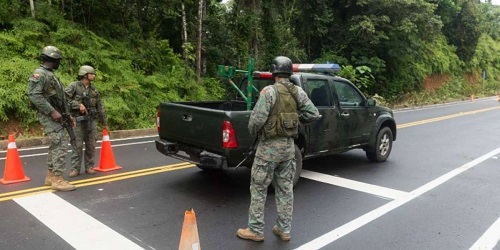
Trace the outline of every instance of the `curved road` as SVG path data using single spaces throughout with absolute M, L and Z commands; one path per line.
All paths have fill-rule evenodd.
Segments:
M 190 164 L 166 157 L 156 151 L 152 137 L 111 140 L 116 161 L 124 169 L 93 175 L 82 175 L 70 181 L 79 187 L 75 192 L 52 192 L 42 184 L 45 172 L 46 147 L 19 149 L 25 174 L 31 178 L 29 182 L 0 186 L 0 248 L 5 249 L 178 249 L 184 214 L 187 209 L 195 209 L 201 249 L 500 249 L 500 198 L 498 194 L 500 174 L 500 104 L 496 98 L 486 98 L 474 101 L 395 111 L 399 137 L 387 162 L 375 164 L 368 161 L 361 149 L 333 156 L 305 161 L 301 180 L 295 190 L 294 220 L 290 243 L 283 242 L 271 233 L 275 218 L 274 194 L 270 191 L 266 208 L 266 240 L 261 243 L 239 240 L 235 235 L 237 229 L 246 225 L 249 196 L 249 169 L 241 168 L 229 174 L 207 174 Z M 0 167 L 5 165 L 5 151 L 0 151 Z

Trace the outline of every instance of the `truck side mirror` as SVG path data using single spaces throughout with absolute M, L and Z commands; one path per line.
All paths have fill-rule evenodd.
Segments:
M 376 106 L 376 100 L 371 98 L 368 98 L 367 101 L 367 107 L 372 107 Z

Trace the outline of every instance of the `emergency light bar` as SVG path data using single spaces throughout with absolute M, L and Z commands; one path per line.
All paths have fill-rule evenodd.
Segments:
M 272 79 L 273 77 L 272 78 L 272 73 L 268 72 L 264 72 L 257 71 L 253 72 L 253 74 L 254 79 L 255 78 L 264 79 Z
M 340 66 L 337 64 L 293 64 L 293 72 L 305 72 L 309 71 L 316 72 L 323 72 L 332 73 L 336 72 L 340 70 Z

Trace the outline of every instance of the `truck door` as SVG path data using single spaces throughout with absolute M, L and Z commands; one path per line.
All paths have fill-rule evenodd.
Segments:
M 342 121 L 343 127 L 340 131 L 348 136 L 343 137 L 341 142 L 344 146 L 348 145 L 349 146 L 360 144 L 366 141 L 370 134 L 371 126 L 374 122 L 375 117 L 368 112 L 368 108 L 366 105 L 366 99 L 362 93 L 351 83 L 346 81 L 335 80 L 334 83 L 335 88 L 339 101 L 339 106 L 340 118 Z
M 337 146 L 338 142 L 338 125 L 337 127 L 338 112 L 328 83 L 329 79 L 323 76 L 308 76 L 310 77 L 303 76 L 303 87 L 313 103 L 318 109 L 323 118 L 306 126 L 306 130 L 309 136 L 307 154 L 314 155 L 326 153 Z

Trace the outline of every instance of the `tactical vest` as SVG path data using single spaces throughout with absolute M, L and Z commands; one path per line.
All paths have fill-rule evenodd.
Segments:
M 295 85 L 289 82 L 279 82 L 273 85 L 276 95 L 276 101 L 264 126 L 263 130 L 265 138 L 285 137 L 296 138 L 298 135 L 298 130 L 299 120 L 297 111 L 298 99 L 298 91 Z

